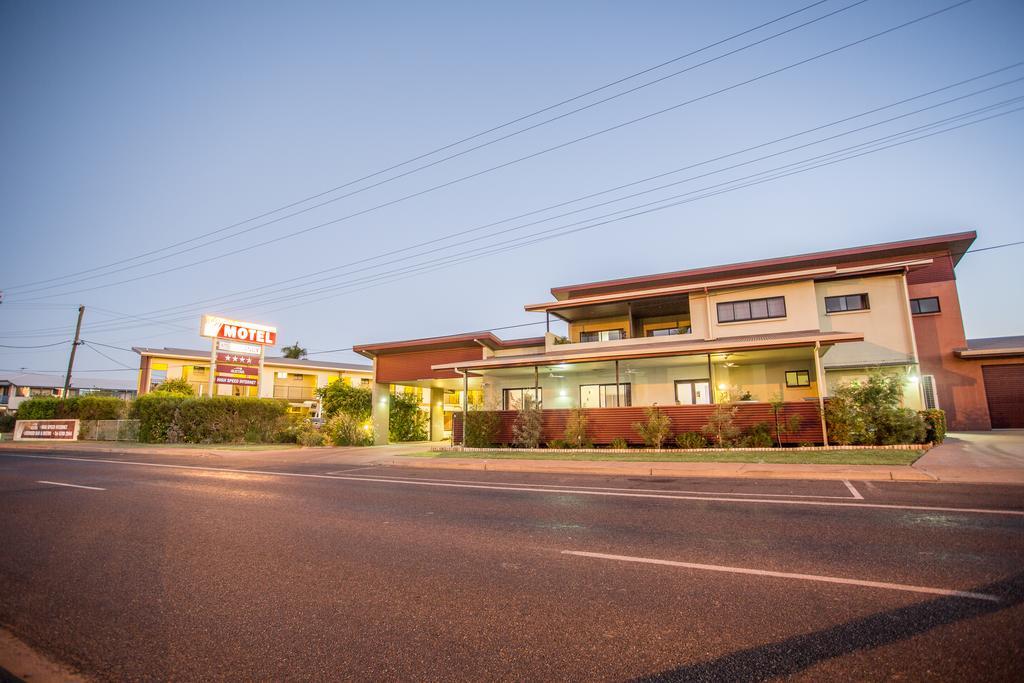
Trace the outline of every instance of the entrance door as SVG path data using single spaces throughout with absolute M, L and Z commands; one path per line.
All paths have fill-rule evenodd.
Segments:
M 678 380 L 675 383 L 677 405 L 685 405 L 711 404 L 710 384 L 709 380 L 696 380 L 692 381 Z

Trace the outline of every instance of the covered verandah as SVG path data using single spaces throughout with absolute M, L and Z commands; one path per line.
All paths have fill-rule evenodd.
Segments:
M 700 340 L 637 345 L 620 342 L 581 352 L 560 348 L 541 353 L 439 365 L 433 368 L 457 371 L 462 385 L 463 411 L 474 409 L 499 411 L 502 426 L 496 443 L 511 443 L 511 426 L 517 410 L 530 397 L 543 408 L 544 440 L 561 438 L 571 409 L 585 410 L 593 442 L 603 444 L 619 438 L 635 444 L 640 441 L 631 424 L 644 419 L 644 408 L 657 405 L 672 418 L 674 433 L 700 430 L 718 402 L 737 405 L 737 426 L 751 426 L 759 422 L 776 423 L 776 418 L 798 415 L 801 428 L 781 435 L 783 443 L 824 442 L 826 437 L 822 411 L 826 392 L 821 357 L 836 343 L 860 340 L 859 334 L 810 332 L 792 335 L 733 338 L 713 341 Z M 462 443 L 461 419 L 456 414 L 452 443 Z M 478 405 L 471 405 L 470 396 L 478 396 Z

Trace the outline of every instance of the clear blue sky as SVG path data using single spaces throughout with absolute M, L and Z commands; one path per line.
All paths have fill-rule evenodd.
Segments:
M 223 227 L 335 186 L 659 63 L 810 4 L 811 0 L 778 2 L 252 3 L 0 2 L 0 155 L 1 254 L 0 345 L 48 344 L 70 338 L 76 304 L 87 305 L 85 338 L 106 344 L 204 347 L 196 331 L 203 309 L 276 324 L 283 338 L 314 350 L 530 322 L 521 305 L 548 299 L 550 286 L 973 229 L 982 247 L 1024 239 L 1024 111 L 881 152 L 605 226 L 300 306 L 319 295 L 257 288 L 491 222 L 765 142 L 1024 60 L 1024 2 L 980 0 L 859 46 L 630 126 L 380 210 L 244 253 L 232 250 L 368 208 L 722 88 L 952 4 L 953 0 L 870 1 L 799 30 L 634 93 L 373 189 L 210 246 L 126 271 L 33 293 L 15 286 L 124 259 Z M 485 242 L 449 245 L 451 250 L 347 275 L 341 283 L 654 199 L 713 185 L 1024 95 L 1024 81 L 826 143 Z M 1022 246 L 966 256 L 957 271 L 968 336 L 1024 334 Z M 671 177 L 685 178 L 873 122 L 1024 75 L 1020 68 L 837 127 Z M 613 94 L 850 4 L 854 0 L 831 0 L 786 20 L 606 91 Z M 66 363 L 67 345 L 37 350 L 0 349 L 0 369 L 58 370 Z M 260 297 L 160 313 L 160 309 L 252 289 Z M 116 367 L 91 349 L 81 349 L 78 367 L 85 371 Z M 175 319 L 177 327 L 114 319 L 112 312 Z M 76 291 L 183 265 L 175 272 L 88 291 Z M 136 367 L 135 354 L 104 348 L 117 362 Z M 542 326 L 499 332 L 517 337 L 537 333 Z M 197 259 L 221 254 L 226 258 L 190 267 Z M 358 360 L 345 352 L 319 358 Z

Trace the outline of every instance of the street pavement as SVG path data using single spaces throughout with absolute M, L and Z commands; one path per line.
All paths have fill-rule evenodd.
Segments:
M 1024 667 L 1024 486 L 914 482 L 731 480 L 436 471 L 287 459 L 252 453 L 230 459 L 110 453 L 0 451 L 0 623 L 38 652 L 95 680 L 773 680 L 1022 680 Z

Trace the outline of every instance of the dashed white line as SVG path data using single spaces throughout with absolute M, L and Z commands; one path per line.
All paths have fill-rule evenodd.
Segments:
M 843 482 L 855 499 L 863 500 L 863 497 L 850 481 L 844 480 Z
M 900 510 L 970 514 L 991 514 L 1024 517 L 1024 510 L 979 508 L 965 508 L 887 504 L 848 501 L 790 500 L 717 496 L 673 495 L 669 492 L 661 493 L 639 493 L 585 489 L 587 488 L 555 489 L 540 488 L 531 485 L 507 486 L 492 484 L 469 484 L 434 482 L 415 479 L 390 479 L 366 476 L 351 476 L 241 469 L 118 460 L 109 459 L 0 453 L 0 456 L 55 460 L 82 463 L 96 463 L 200 471 L 222 472 L 227 474 L 318 479 L 436 487 L 553 494 L 570 494 L 609 497 L 737 503 L 749 504 L 794 505 L 870 509 Z
M 746 568 L 685 562 L 582 551 L 562 550 L 562 554 L 575 556 L 626 562 L 659 565 L 699 570 L 801 580 L 885 589 L 998 602 L 1000 598 L 994 595 L 972 592 L 885 582 L 819 575 L 784 572 Z
M 66 483 L 50 481 L 41 480 L 37 480 L 37 483 L 52 485 L 57 486 L 68 487 L 91 490 L 102 491 L 107 490 L 104 488 Z

